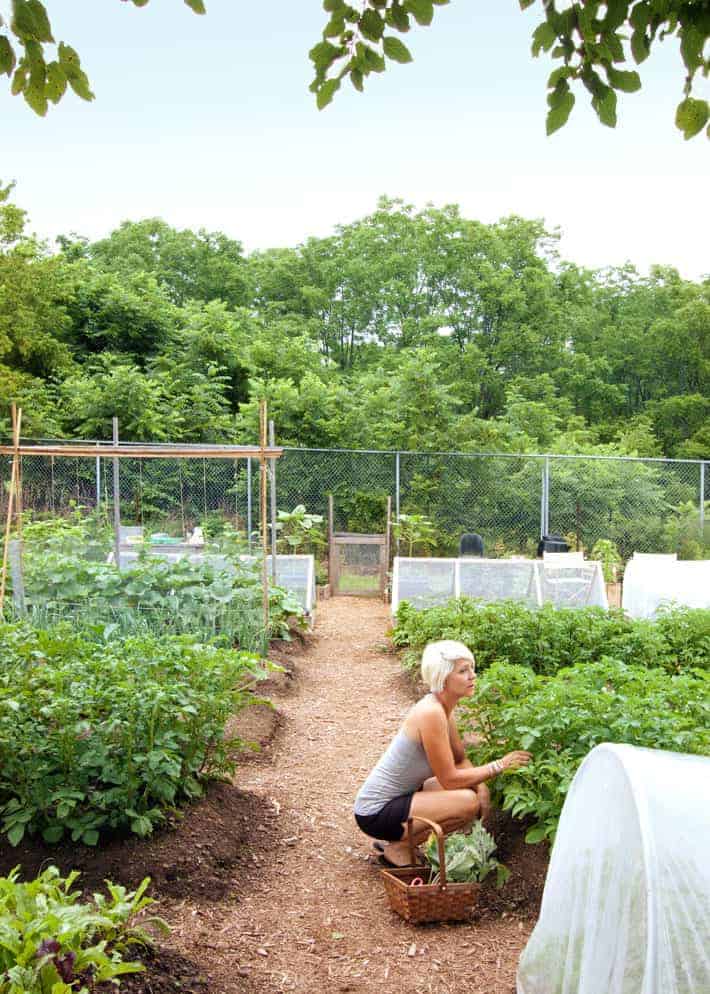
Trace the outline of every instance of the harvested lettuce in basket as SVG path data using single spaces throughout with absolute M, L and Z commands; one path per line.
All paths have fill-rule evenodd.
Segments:
M 496 849 L 495 841 L 480 820 L 474 823 L 469 834 L 453 833 L 444 840 L 447 881 L 454 883 L 480 882 L 492 872 L 496 871 L 496 886 L 501 887 L 509 877 L 509 870 L 492 856 Z M 438 883 L 440 870 L 438 845 L 436 834 L 432 832 L 422 850 L 427 862 L 431 867 L 433 876 L 429 883 Z

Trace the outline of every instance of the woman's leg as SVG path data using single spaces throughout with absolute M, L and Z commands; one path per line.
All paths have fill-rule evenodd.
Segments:
M 478 817 L 487 825 L 491 810 L 490 792 L 486 783 L 482 782 L 474 788 L 479 801 L 479 812 Z M 425 781 L 422 788 L 423 791 L 441 791 L 443 789 L 437 778 L 433 777 Z M 456 764 L 460 766 L 465 764 Z
M 479 814 L 480 805 L 477 793 L 471 789 L 446 790 L 429 788 L 415 793 L 412 799 L 410 810 L 410 817 L 422 816 L 439 824 L 445 834 L 466 829 Z M 384 850 L 385 858 L 396 865 L 409 865 L 408 829 L 404 822 L 404 834 L 400 841 L 388 844 Z M 416 846 L 426 840 L 432 829 L 425 823 L 414 821 L 412 842 Z

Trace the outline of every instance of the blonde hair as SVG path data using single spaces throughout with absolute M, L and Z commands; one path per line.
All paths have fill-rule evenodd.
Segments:
M 443 692 L 445 680 L 453 670 L 455 661 L 459 659 L 468 659 L 475 665 L 475 658 L 466 645 L 461 642 L 453 640 L 440 640 L 427 644 L 422 652 L 421 669 L 422 681 L 427 685 L 432 693 Z

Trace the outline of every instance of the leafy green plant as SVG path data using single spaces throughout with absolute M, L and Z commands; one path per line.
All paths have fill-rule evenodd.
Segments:
M 628 619 L 621 611 L 605 611 L 601 608 L 565 609 L 546 605 L 539 609 L 532 609 L 517 601 L 480 602 L 463 597 L 441 606 L 419 611 L 405 601 L 399 606 L 392 638 L 395 645 L 406 650 L 403 661 L 406 668 L 416 670 L 423 647 L 430 641 L 445 638 L 461 640 L 475 653 L 478 671 L 483 671 L 496 660 L 529 667 L 538 673 L 553 674 L 564 667 L 597 660 L 606 655 L 622 660 L 648 666 L 659 666 L 672 673 L 693 668 L 710 668 L 710 610 L 675 609 L 665 612 L 656 621 Z
M 599 539 L 593 547 L 590 558 L 601 562 L 605 583 L 612 583 L 616 581 L 618 569 L 621 567 L 623 561 L 614 542 L 607 539 Z
M 503 886 L 509 875 L 509 870 L 492 855 L 496 850 L 496 842 L 484 827 L 481 821 L 477 819 L 468 833 L 452 833 L 445 838 L 444 847 L 446 866 L 446 879 L 452 883 L 481 882 L 492 872 L 496 872 L 496 882 L 498 887 Z M 437 836 L 432 832 L 422 849 L 423 855 L 431 867 L 433 876 L 429 882 L 433 884 L 439 882 L 440 866 Z
M 107 881 L 108 895 L 94 894 L 93 903 L 79 901 L 80 894 L 72 889 L 79 874 L 75 872 L 63 879 L 56 867 L 50 866 L 31 882 L 20 882 L 18 867 L 0 881 L 0 917 L 2 921 L 2 942 L 0 946 L 0 994 L 85 994 L 97 984 L 110 980 L 118 986 L 120 976 L 145 969 L 139 961 L 122 959 L 134 947 L 149 947 L 153 942 L 143 926 L 150 923 L 167 932 L 167 925 L 159 918 L 143 919 L 140 927 L 130 924 L 133 918 L 154 902 L 145 893 L 149 883 L 147 877 L 134 893 Z
M 392 527 L 395 539 L 406 546 L 406 555 L 412 557 L 415 546 L 423 546 L 426 553 L 436 544 L 437 537 L 435 528 L 431 521 L 423 514 L 400 514 Z
M 172 808 L 201 794 L 206 780 L 232 774 L 242 742 L 225 736 L 227 720 L 254 700 L 252 686 L 266 676 L 268 667 L 257 655 L 204 645 L 187 636 L 146 635 L 105 641 L 102 632 L 63 624 L 44 631 L 23 623 L 0 626 L 0 819 L 9 842 L 14 846 L 27 834 L 41 833 L 46 842 L 55 843 L 67 835 L 74 841 L 94 846 L 105 829 L 127 830 L 142 836 L 150 834 Z
M 640 746 L 706 755 L 710 754 L 710 672 L 698 670 L 673 676 L 658 668 L 649 668 L 607 657 L 561 670 L 553 676 L 537 675 L 529 668 L 496 662 L 480 677 L 475 695 L 461 704 L 460 729 L 464 735 L 475 733 L 477 742 L 467 751 L 474 765 L 481 765 L 517 747 L 532 751 L 533 761 L 513 775 L 503 774 L 492 782 L 493 798 L 516 817 L 532 817 L 533 823 L 525 838 L 531 843 L 554 837 L 564 799 L 577 767 L 589 750 L 601 742 L 623 742 Z
M 185 558 L 172 563 L 144 551 L 131 568 L 119 572 L 111 563 L 97 562 L 50 548 L 26 552 L 24 573 L 25 599 L 31 615 L 40 625 L 70 617 L 78 624 L 113 626 L 110 630 L 129 634 L 133 631 L 176 634 L 187 633 L 204 640 L 218 638 L 223 645 L 238 645 L 244 649 L 265 652 L 269 637 L 289 638 L 291 618 L 298 627 L 305 627 L 304 613 L 298 600 L 285 589 L 270 587 L 270 632 L 263 631 L 261 575 L 258 564 L 227 556 L 225 565 L 215 565 L 208 560 L 194 564 Z
M 305 505 L 299 504 L 290 512 L 278 511 L 276 528 L 280 534 L 278 540 L 280 551 L 291 554 L 316 552 L 325 546 L 325 540 L 322 529 L 323 516 L 306 512 Z

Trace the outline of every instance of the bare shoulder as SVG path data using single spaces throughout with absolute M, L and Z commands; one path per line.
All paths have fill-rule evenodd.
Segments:
M 432 695 L 428 695 L 419 701 L 412 709 L 409 716 L 411 726 L 419 729 L 426 727 L 430 729 L 439 727 L 444 728 L 447 724 L 447 720 L 445 712 L 441 704 Z

